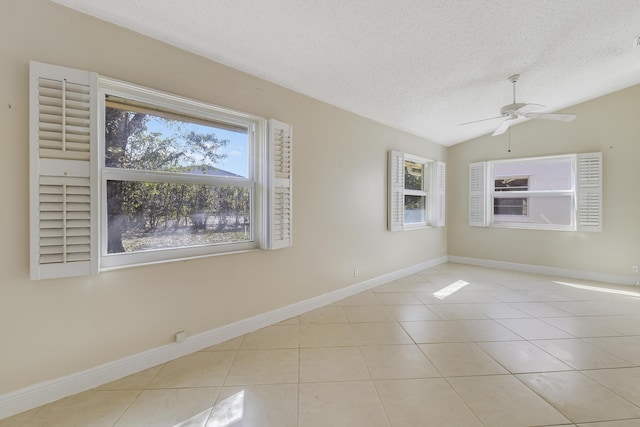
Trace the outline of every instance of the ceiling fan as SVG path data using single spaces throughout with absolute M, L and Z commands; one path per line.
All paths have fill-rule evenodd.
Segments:
M 505 118 L 502 124 L 493 132 L 493 136 L 501 135 L 509 128 L 512 121 L 521 118 L 548 119 L 569 122 L 576 118 L 576 114 L 562 113 L 540 113 L 536 112 L 546 107 L 544 105 L 528 103 L 516 103 L 516 83 L 520 77 L 519 73 L 509 77 L 508 79 L 513 85 L 513 103 L 501 107 L 499 116 L 474 121 L 460 124 L 464 125 L 501 118 Z

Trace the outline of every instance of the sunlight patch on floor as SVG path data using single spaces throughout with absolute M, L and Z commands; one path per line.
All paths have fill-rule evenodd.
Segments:
M 603 287 L 583 285 L 558 281 L 554 281 L 554 283 L 575 288 L 580 289 L 613 294 L 620 295 L 628 296 L 636 298 L 640 298 L 640 293 L 636 292 L 614 289 Z
M 442 300 L 449 296 L 468 285 L 470 283 L 462 280 L 459 280 L 441 289 L 433 294 L 437 298 Z

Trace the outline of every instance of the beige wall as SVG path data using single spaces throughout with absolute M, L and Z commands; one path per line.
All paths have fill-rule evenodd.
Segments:
M 640 265 L 640 168 L 638 164 L 640 157 L 640 86 L 636 86 L 566 109 L 578 115 L 577 119 L 570 123 L 541 120 L 535 120 L 513 127 L 511 133 L 511 153 L 507 152 L 508 134 L 495 137 L 485 136 L 453 146 L 448 150 L 448 251 L 450 255 L 578 270 L 584 270 L 595 273 L 631 276 L 631 265 Z M 498 159 L 603 151 L 603 231 L 599 233 L 563 232 L 468 227 L 468 166 L 470 162 Z
M 176 332 L 184 329 L 190 336 L 322 294 L 393 271 L 446 255 L 446 229 L 427 229 L 393 234 L 386 231 L 386 152 L 392 148 L 439 160 L 445 160 L 446 148 L 381 125 L 161 43 L 77 13 L 44 0 L 7 0 L 2 3 L 0 73 L 2 152 L 0 163 L 4 207 L 0 212 L 3 229 L 0 247 L 0 394 L 77 372 L 169 343 Z M 93 71 L 103 75 L 291 123 L 294 130 L 294 247 L 278 251 L 262 251 L 128 269 L 92 277 L 30 282 L 28 267 L 28 65 L 29 59 Z M 358 266 L 361 277 L 353 279 L 353 267 Z

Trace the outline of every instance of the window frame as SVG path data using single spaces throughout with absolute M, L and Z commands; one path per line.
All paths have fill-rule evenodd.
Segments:
M 387 227 L 389 231 L 393 232 L 445 226 L 445 217 L 446 163 L 395 150 L 388 150 L 388 180 Z M 414 223 L 406 223 L 404 214 L 405 195 L 425 197 L 425 221 Z M 405 189 L 405 161 L 423 164 L 422 190 Z
M 468 170 L 468 224 L 472 227 L 487 227 L 520 228 L 575 231 L 584 232 L 601 232 L 603 227 L 603 152 L 588 152 L 550 156 L 543 156 L 531 158 L 519 158 L 489 161 L 470 162 Z M 551 227 L 542 225 L 524 227 L 518 224 L 494 224 L 492 216 L 491 191 L 494 173 L 490 166 L 502 162 L 541 160 L 554 158 L 570 158 L 572 162 L 571 188 L 573 200 L 572 226 L 555 226 Z M 547 196 L 555 192 L 541 191 L 535 191 L 540 195 Z M 556 195 L 562 195 L 561 192 L 555 191 Z M 531 195 L 533 191 L 523 195 Z
M 576 225 L 576 154 L 562 155 L 521 158 L 488 161 L 488 183 L 494 183 L 496 179 L 500 179 L 495 174 L 495 166 L 509 163 L 528 162 L 543 162 L 555 160 L 570 160 L 571 164 L 570 177 L 570 190 L 530 190 L 531 178 L 529 175 L 529 189 L 525 191 L 496 192 L 493 185 L 487 195 L 487 202 L 488 206 L 493 207 L 496 193 L 500 194 L 498 197 L 508 197 L 501 195 L 508 192 L 510 197 L 525 197 L 530 201 L 538 197 L 562 197 L 571 196 L 571 203 L 570 224 L 566 225 L 556 224 L 537 224 L 525 220 L 531 216 L 503 215 L 495 215 L 493 208 L 488 211 L 489 226 L 499 228 L 534 229 L 538 230 L 559 231 L 576 231 Z M 518 221 L 506 221 L 509 219 L 514 219 Z
M 410 189 L 406 188 L 407 184 L 405 179 L 403 190 L 403 210 L 405 213 L 403 216 L 403 229 L 408 230 L 430 227 L 434 217 L 434 213 L 432 207 L 432 200 L 429 199 L 432 193 L 431 188 L 433 179 L 432 172 L 433 160 L 410 154 L 405 153 L 403 157 L 403 177 L 404 175 L 404 169 L 406 166 L 406 162 L 410 162 L 422 165 L 423 169 L 422 186 L 422 190 Z M 406 222 L 406 196 L 415 196 L 422 197 L 424 201 L 424 221 L 414 222 Z
M 106 77 L 98 76 L 98 137 L 97 158 L 99 197 L 99 271 L 105 271 L 141 265 L 181 260 L 248 251 L 261 247 L 265 232 L 265 190 L 266 135 L 267 119 L 258 116 L 225 108 Z M 172 182 L 186 184 L 239 186 L 251 189 L 251 236 L 249 241 L 235 242 L 124 253 L 107 253 L 107 183 L 110 180 L 142 181 L 151 182 Z M 216 124 L 228 125 L 247 129 L 249 166 L 247 178 L 208 176 L 157 171 L 153 172 L 105 167 L 105 100 L 107 95 L 155 106 L 188 117 L 192 117 Z
M 108 268 L 101 267 L 100 246 L 105 239 L 101 235 L 101 197 L 106 192 L 101 186 L 102 175 L 99 158 L 105 144 L 99 145 L 99 138 L 104 136 L 104 101 L 99 103 L 99 79 L 104 87 L 111 85 L 128 91 L 124 97 L 131 97 L 129 89 L 134 88 L 149 95 L 160 95 L 161 100 L 182 100 L 189 111 L 196 111 L 204 105 L 209 112 L 212 108 L 223 114 L 229 114 L 241 121 L 247 119 L 255 121 L 254 131 L 260 138 L 256 143 L 254 178 L 257 182 L 254 201 L 258 213 L 253 221 L 255 249 L 278 250 L 293 246 L 293 126 L 274 118 L 267 118 L 228 109 L 105 77 L 90 71 L 31 61 L 29 65 L 29 178 L 30 278 L 35 280 L 94 275 L 108 269 L 131 267 L 139 264 L 130 264 Z M 143 264 L 183 260 L 174 255 L 160 260 L 144 260 Z M 191 253 L 185 256 L 192 258 L 219 255 L 214 253 L 200 255 Z

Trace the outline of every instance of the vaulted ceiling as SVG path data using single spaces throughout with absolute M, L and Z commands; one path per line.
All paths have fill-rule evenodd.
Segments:
M 512 85 L 506 78 L 519 72 L 518 101 L 545 105 L 541 112 L 569 111 L 574 104 L 640 83 L 640 1 L 635 0 L 399 0 L 100 0 L 51 0 L 82 12 L 127 28 L 275 83 L 346 110 L 447 146 L 491 132 L 501 123 L 499 119 L 461 126 L 465 122 L 497 116 L 501 106 L 512 102 Z M 557 126 L 571 125 L 557 122 Z

